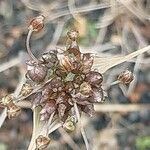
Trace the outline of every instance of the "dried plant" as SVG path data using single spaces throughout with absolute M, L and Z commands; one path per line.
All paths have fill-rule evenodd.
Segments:
M 44 16 L 40 16 L 36 17 L 30 22 L 26 43 L 27 50 L 30 57 L 30 60 L 26 63 L 27 65 L 26 82 L 23 86 L 18 96 L 9 95 L 1 99 L 1 103 L 6 109 L 7 114 L 8 118 L 12 118 L 18 116 L 22 109 L 18 106 L 20 101 L 26 101 L 31 102 L 31 108 L 34 114 L 33 119 L 33 132 L 30 144 L 27 150 L 41 150 L 47 148 L 50 142 L 49 134 L 61 127 L 65 129 L 68 132 L 73 132 L 79 124 L 81 131 L 87 150 L 91 149 L 90 144 L 88 140 L 82 124 L 81 117 L 82 111 L 92 117 L 94 113 L 94 103 L 101 102 L 105 101 L 104 91 L 102 87 L 104 73 L 109 69 L 117 65 L 141 54 L 149 50 L 150 48 L 149 46 L 145 48 L 136 51 L 126 56 L 111 57 L 105 58 L 99 57 L 98 55 L 89 53 L 81 53 L 80 49 L 77 42 L 79 34 L 77 30 L 70 30 L 67 34 L 67 40 L 66 49 L 55 49 L 43 54 L 39 59 L 34 56 L 31 50 L 30 45 L 30 39 L 32 34 L 36 32 L 40 32 L 44 26 Z M 125 71 L 119 75 L 117 83 L 129 84 L 133 80 L 133 76 L 131 72 Z

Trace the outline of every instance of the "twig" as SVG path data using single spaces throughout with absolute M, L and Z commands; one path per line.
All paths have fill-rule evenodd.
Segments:
M 95 111 L 98 112 L 130 112 L 139 111 L 146 110 L 150 110 L 150 104 L 94 104 Z
M 0 72 L 2 72 L 6 70 L 19 64 L 21 61 L 19 57 L 15 58 L 11 60 L 8 62 L 1 64 L 0 68 Z
M 96 5 L 87 5 L 77 8 L 76 9 L 74 12 L 71 12 L 75 14 L 78 13 L 89 12 L 90 11 L 102 9 L 111 7 L 111 5 L 109 4 L 98 4 Z M 64 16 L 69 15 L 70 15 L 70 11 L 68 10 L 63 10 L 65 11 L 61 11 L 57 13 L 53 14 L 51 14 L 51 15 L 47 17 L 47 21 L 51 21 Z

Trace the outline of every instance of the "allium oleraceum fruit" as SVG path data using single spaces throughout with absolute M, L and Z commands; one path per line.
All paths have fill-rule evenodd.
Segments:
M 20 114 L 21 109 L 16 103 L 22 100 L 30 100 L 34 111 L 40 106 L 41 110 L 37 112 L 40 117 L 40 123 L 47 122 L 50 126 L 53 118 L 53 117 L 57 118 L 54 122 L 58 120 L 60 122 L 56 126 L 52 127 L 51 132 L 45 133 L 44 131 L 40 136 L 34 137 L 37 133 L 33 133 L 33 137 L 29 146 L 28 150 L 33 150 L 33 145 L 35 142 L 36 146 L 35 149 L 40 150 L 44 149 L 49 145 L 50 141 L 47 134 L 51 133 L 53 128 L 63 127 L 67 132 L 71 132 L 75 130 L 77 121 L 81 122 L 80 123 L 81 133 L 85 142 L 87 150 L 89 150 L 88 140 L 86 139 L 86 135 L 82 126 L 80 116 L 82 112 L 92 116 L 94 112 L 94 103 L 104 101 L 104 93 L 102 87 L 103 78 L 102 74 L 92 69 L 94 58 L 91 53 L 81 53 L 78 45 L 77 41 L 79 34 L 77 30 L 72 30 L 67 33 L 68 38 L 65 50 L 60 49 L 52 50 L 44 54 L 38 59 L 34 56 L 31 50 L 30 45 L 30 39 L 33 32 L 39 32 L 44 26 L 44 16 L 41 15 L 32 19 L 29 26 L 29 31 L 27 37 L 26 43 L 27 51 L 31 59 L 25 63 L 27 64 L 26 83 L 22 87 L 22 89 L 17 97 L 15 97 L 12 95 L 8 95 L 4 97 L 0 100 L 0 105 L 6 107 L 7 113 L 8 118 L 13 118 Z M 119 82 L 126 84 L 128 84 L 132 81 L 134 76 L 129 70 L 121 73 L 118 78 Z M 36 119 L 36 117 L 33 118 Z
M 93 60 L 94 62 L 94 58 L 91 53 L 86 53 L 82 54 L 77 43 L 77 39 L 79 34 L 76 30 L 72 30 L 67 33 L 69 42 L 66 49 L 61 52 L 58 50 L 52 50 L 48 52 L 43 54 L 41 58 L 38 61 L 33 59 L 27 62 L 27 73 L 28 83 L 31 85 L 46 83 L 42 88 L 42 89 L 35 93 L 31 94 L 28 99 L 32 100 L 32 103 L 34 107 L 38 106 L 42 106 L 42 109 L 40 113 L 41 117 L 41 120 L 48 120 L 52 113 L 59 116 L 62 121 L 65 121 L 70 113 L 74 103 L 76 103 L 80 111 L 84 112 L 90 116 L 92 116 L 94 112 L 94 108 L 93 103 L 103 101 L 103 94 L 102 85 L 103 77 L 99 72 L 92 70 Z M 37 22 L 34 17 L 34 24 L 36 21 L 37 25 L 33 25 L 33 21 L 31 21 L 30 28 L 34 33 L 34 28 L 38 28 L 38 21 L 39 19 L 40 28 L 42 23 L 38 16 Z

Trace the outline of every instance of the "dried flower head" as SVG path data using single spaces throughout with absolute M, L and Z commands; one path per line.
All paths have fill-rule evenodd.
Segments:
M 57 49 L 43 54 L 41 58 L 36 60 L 32 54 L 28 43 L 28 53 L 32 56 L 33 60 L 27 62 L 27 76 L 31 82 L 34 82 L 38 84 L 43 82 L 49 79 L 49 82 L 43 86 L 41 90 L 36 93 L 32 94 L 30 98 L 32 100 L 33 106 L 42 106 L 42 109 L 40 113 L 41 117 L 41 121 L 49 119 L 52 113 L 58 116 L 61 120 L 65 122 L 72 108 L 74 103 L 77 103 L 79 110 L 89 114 L 91 117 L 94 110 L 93 103 L 101 101 L 103 93 L 101 86 L 103 79 L 102 75 L 98 72 L 92 70 L 92 67 L 94 59 L 92 55 L 89 53 L 82 54 L 77 43 L 78 31 L 72 30 L 67 33 L 70 42 L 67 46 L 66 50 L 61 50 Z M 72 131 L 74 127 L 70 121 L 65 124 L 68 129 L 72 126 Z M 41 23 L 38 17 L 32 20 L 37 20 Z M 96 98 L 101 98 L 99 100 Z
M 7 108 L 7 115 L 9 119 L 16 117 L 21 113 L 21 108 L 13 103 Z
M 79 32 L 75 30 L 70 30 L 72 31 L 67 32 L 68 37 L 72 40 L 74 41 L 77 40 L 78 36 L 79 38 Z
M 31 85 L 26 83 L 26 84 L 23 85 L 21 90 L 20 95 L 25 96 L 32 92 L 33 89 Z
M 14 98 L 13 95 L 8 95 L 4 97 L 0 100 L 0 104 L 7 107 L 8 105 L 12 103 Z
M 132 72 L 128 70 L 127 70 L 123 72 L 118 76 L 118 80 L 124 84 L 128 84 L 132 82 L 134 78 L 134 76 Z
M 35 31 L 38 32 L 44 27 L 44 21 L 45 17 L 43 15 L 39 15 L 41 16 L 38 16 L 32 19 L 29 26 L 29 30 Z
M 47 148 L 48 144 L 49 146 L 50 140 L 49 138 L 42 135 L 39 135 L 37 139 L 36 140 L 36 149 L 38 150 L 42 150 L 46 148 Z

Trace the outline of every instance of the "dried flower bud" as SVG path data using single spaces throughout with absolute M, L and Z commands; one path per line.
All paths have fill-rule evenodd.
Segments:
M 73 132 L 75 130 L 75 126 L 73 122 L 71 121 L 67 121 L 63 124 L 63 128 L 68 132 Z
M 84 75 L 76 75 L 74 78 L 74 83 L 79 84 L 79 85 L 83 83 L 84 77 Z
M 85 81 L 86 81 L 90 84 L 96 87 L 100 87 L 103 80 L 103 77 L 102 76 L 99 72 L 91 71 L 86 75 Z
M 70 30 L 72 31 L 67 32 L 68 37 L 72 40 L 75 41 L 79 36 L 79 32 L 75 30 Z
M 8 95 L 4 97 L 0 100 L 0 104 L 4 106 L 8 106 L 9 104 L 13 103 L 13 101 L 14 97 L 12 95 Z
M 31 21 L 29 26 L 29 30 L 32 30 L 38 32 L 44 27 L 44 18 L 46 18 L 42 15 L 39 15 L 41 16 L 38 16 L 32 19 L 32 21 Z
M 42 56 L 43 63 L 49 68 L 50 68 L 58 64 L 58 61 L 57 54 L 55 51 L 53 52 L 44 53 Z
M 60 91 L 59 90 L 59 88 L 63 88 L 64 85 L 61 78 L 59 77 L 54 77 L 49 83 L 49 88 L 51 89 L 55 92 Z M 55 90 L 56 88 L 56 91 Z
M 83 54 L 82 59 L 82 67 L 81 68 L 83 73 L 85 73 L 85 74 L 89 72 L 89 70 L 90 72 L 93 64 L 94 59 L 92 55 L 91 57 L 91 54 L 87 53 L 85 54 Z
M 60 119 L 62 119 L 65 114 L 65 113 L 67 106 L 64 104 L 62 103 L 58 105 L 58 114 Z
M 123 72 L 118 76 L 118 80 L 124 84 L 128 84 L 132 82 L 134 78 L 134 76 L 132 72 L 128 70 L 127 70 Z
M 68 56 L 66 56 L 62 54 L 58 54 L 57 56 L 59 60 L 60 65 L 62 68 L 64 70 L 68 72 L 69 72 L 74 69 L 73 65 L 71 61 Z
M 57 69 L 56 68 L 55 72 L 58 77 L 62 77 L 66 76 L 66 72 L 62 67 Z
M 66 53 L 69 53 L 66 55 L 68 55 L 70 59 L 71 57 L 71 60 L 80 62 L 81 58 L 81 53 L 78 45 L 76 41 L 72 41 L 69 43 L 67 43 L 67 49 Z
M 21 111 L 21 108 L 17 106 L 13 103 L 12 104 L 12 105 L 8 107 L 7 112 L 8 118 L 10 119 L 15 117 L 19 115 Z
M 55 100 L 49 100 L 42 109 L 40 113 L 41 115 L 41 120 L 40 118 L 41 121 L 46 120 L 47 120 L 52 113 L 56 110 L 56 105 Z
M 69 93 L 70 92 L 74 89 L 74 85 L 73 84 L 71 81 L 67 81 L 69 82 L 66 82 L 65 87 L 65 91 Z
M 98 89 L 100 88 L 92 88 L 92 95 L 91 99 L 88 100 L 93 103 L 96 102 L 103 102 L 104 100 L 104 96 L 103 89 L 102 88 Z
M 84 95 L 89 95 L 92 89 L 91 88 L 90 84 L 86 83 L 88 82 L 83 82 L 80 86 L 80 92 Z
M 42 135 L 39 135 L 37 139 L 36 140 L 36 149 L 38 150 L 42 150 L 48 147 L 49 143 L 50 143 L 50 139 L 49 138 Z
M 47 68 L 47 67 L 43 65 L 37 64 L 34 65 L 33 63 L 33 65 L 28 63 L 27 66 L 28 64 L 27 69 L 28 70 L 27 74 L 31 80 L 38 83 L 43 81 L 45 78 L 47 74 L 48 69 Z
M 33 89 L 31 85 L 26 83 L 26 85 L 25 83 L 22 87 L 22 91 L 21 89 L 20 95 L 25 96 L 26 96 L 31 93 Z
M 47 86 L 43 88 L 45 89 L 42 90 L 42 97 L 40 102 L 44 102 L 50 99 L 50 95 L 51 96 L 53 92 L 52 89 L 51 89 Z
M 61 92 L 57 95 L 56 104 L 65 103 L 67 101 L 68 97 L 66 93 L 65 92 Z

